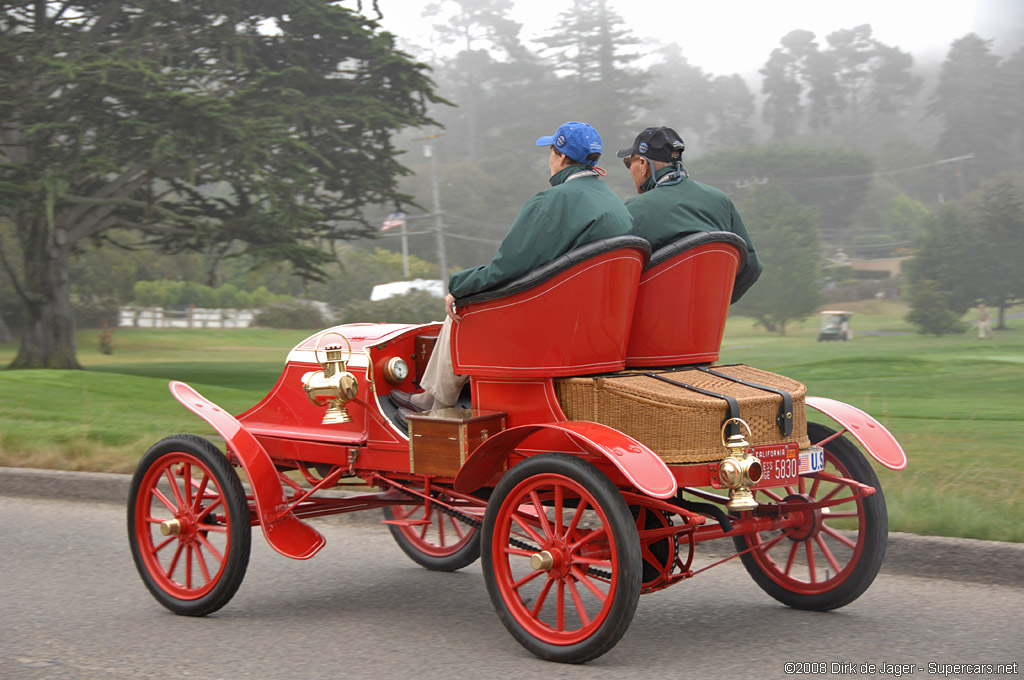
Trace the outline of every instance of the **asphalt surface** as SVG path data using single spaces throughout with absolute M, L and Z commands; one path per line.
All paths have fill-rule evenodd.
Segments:
M 882 569 L 883 573 L 1018 587 L 1024 587 L 1024 544 L 954 538 L 919 536 L 913 534 L 890 532 L 885 560 Z M 0 495 L 79 501 L 126 504 L 131 476 L 123 474 L 91 473 L 0 467 Z M 380 514 L 356 512 L 337 516 L 337 520 L 356 523 L 379 524 Z

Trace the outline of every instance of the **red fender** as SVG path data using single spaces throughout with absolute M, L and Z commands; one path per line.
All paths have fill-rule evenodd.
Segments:
M 882 465 L 893 470 L 903 470 L 907 464 L 907 457 L 899 443 L 883 425 L 868 414 L 848 404 L 827 398 L 806 396 L 806 404 L 831 418 L 845 428 L 864 448 L 872 457 Z
M 285 556 L 296 559 L 308 559 L 318 552 L 326 542 L 323 536 L 311 526 L 294 516 L 287 506 L 277 471 L 270 457 L 252 434 L 241 425 L 238 420 L 182 382 L 172 381 L 169 385 L 171 393 L 181 404 L 211 425 L 225 440 L 228 446 L 240 462 L 248 478 L 254 499 L 254 504 L 266 539 L 273 549 Z
M 641 443 L 613 428 L 593 422 L 576 421 L 526 425 L 505 430 L 489 438 L 475 450 L 457 474 L 454 486 L 457 491 L 468 494 L 484 485 L 497 470 L 508 455 L 527 438 L 541 431 L 561 431 L 588 453 L 602 456 L 614 465 L 630 483 L 643 493 L 656 498 L 668 498 L 675 494 L 677 487 L 675 479 L 665 462 L 655 453 Z

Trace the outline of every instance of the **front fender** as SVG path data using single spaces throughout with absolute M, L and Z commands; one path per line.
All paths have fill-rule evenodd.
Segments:
M 237 419 L 201 395 L 188 385 L 177 381 L 172 381 L 169 385 L 171 393 L 181 404 L 211 425 L 224 439 L 241 464 L 248 478 L 254 499 L 254 503 L 266 541 L 281 554 L 294 559 L 309 559 L 325 545 L 325 538 L 312 527 L 294 516 L 287 506 L 277 471 L 270 457 L 251 433 L 245 429 Z
M 457 491 L 468 494 L 484 485 L 517 446 L 531 436 L 542 431 L 558 431 L 563 433 L 587 452 L 604 458 L 615 466 L 623 476 L 641 492 L 655 498 L 668 498 L 675 494 L 677 487 L 675 479 L 665 462 L 654 452 L 636 440 L 611 427 L 591 422 L 577 421 L 527 425 L 507 429 L 489 438 L 475 450 L 457 474 L 454 486 Z
M 907 464 L 907 457 L 899 443 L 883 425 L 868 414 L 848 404 L 827 398 L 806 396 L 806 404 L 831 418 L 845 428 L 864 448 L 872 457 L 882 465 L 893 470 L 903 470 Z

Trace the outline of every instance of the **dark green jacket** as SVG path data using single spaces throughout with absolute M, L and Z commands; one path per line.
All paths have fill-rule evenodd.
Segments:
M 458 299 L 501 286 L 553 260 L 568 251 L 597 240 L 630 234 L 632 227 L 630 215 L 618 197 L 599 177 L 589 173 L 583 165 L 572 165 L 555 174 L 549 181 L 552 187 L 540 192 L 527 201 L 515 220 L 491 263 L 451 274 L 448 291 Z M 573 177 L 582 172 L 587 174 Z
M 758 278 L 763 268 L 746 228 L 730 199 L 722 191 L 685 177 L 680 183 L 672 185 L 656 185 L 650 179 L 647 185 L 654 185 L 650 189 L 626 201 L 626 207 L 632 216 L 634 224 L 633 234 L 646 238 L 654 251 L 683 236 L 702 231 L 730 231 L 743 238 L 748 247 L 746 266 L 737 275 L 732 298 L 733 302 L 737 301 Z M 672 171 L 672 167 L 665 167 L 656 172 L 655 179 L 659 179 Z

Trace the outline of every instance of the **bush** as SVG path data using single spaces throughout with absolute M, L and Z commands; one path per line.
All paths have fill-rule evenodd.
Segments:
M 291 302 L 280 304 L 274 304 L 262 310 L 254 316 L 254 325 L 267 328 L 296 329 L 323 328 L 326 324 L 323 314 L 316 306 L 305 302 Z
M 918 327 L 918 332 L 932 334 L 938 336 L 961 333 L 965 332 L 966 326 L 949 307 L 948 295 L 945 291 L 941 290 L 936 282 L 929 280 L 921 280 L 910 287 L 908 299 L 911 311 L 905 317 L 907 321 Z
M 425 323 L 442 319 L 445 313 L 443 300 L 425 291 L 415 290 L 402 295 L 376 301 L 364 301 L 352 302 L 344 307 L 343 317 L 344 323 L 375 322 L 406 323 Z

